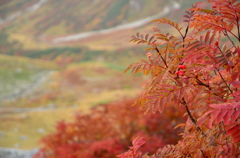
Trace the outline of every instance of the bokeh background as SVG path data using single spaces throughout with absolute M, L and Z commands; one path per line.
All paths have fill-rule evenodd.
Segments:
M 72 121 L 74 114 L 78 112 L 87 113 L 90 108 L 115 101 L 138 96 L 142 90 L 141 85 L 145 78 L 141 74 L 134 75 L 130 73 L 122 74 L 128 65 L 145 57 L 144 46 L 140 46 L 129 42 L 131 36 L 138 32 L 146 34 L 152 33 L 152 28 L 160 28 L 157 23 L 150 23 L 151 20 L 163 17 L 167 18 L 186 26 L 181 22 L 184 11 L 198 0 L 0 0 L 0 148 L 8 148 L 29 150 L 41 147 L 38 142 L 40 138 L 54 131 L 57 122 L 63 120 Z M 164 25 L 160 29 L 164 32 L 177 33 L 168 26 Z

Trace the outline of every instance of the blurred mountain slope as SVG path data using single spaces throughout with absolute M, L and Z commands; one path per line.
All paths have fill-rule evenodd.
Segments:
M 13 0 L 1 4 L 0 12 L 4 13 L 3 19 L 17 13 L 21 14 L 11 21 L 6 21 L 4 24 L 0 25 L 0 29 L 2 33 L 8 34 L 6 38 L 1 38 L 1 40 L 5 40 L 9 42 L 14 43 L 13 48 L 17 45 L 21 45 L 21 48 L 17 47 L 17 50 L 22 49 L 27 50 L 38 49 L 49 49 L 49 48 L 62 46 L 62 44 L 57 44 L 53 42 L 59 38 L 65 38 L 65 36 L 104 30 L 138 21 L 158 14 L 164 11 L 168 7 L 172 8 L 166 16 L 170 17 L 172 21 L 177 21 L 182 20 L 178 13 L 183 13 L 185 9 L 189 8 L 192 3 L 197 2 L 197 0 L 181 0 L 177 1 L 173 0 L 150 1 L 146 0 L 122 0 L 118 1 L 112 0 L 94 0 L 90 1 L 82 0 L 41 0 L 37 1 L 25 0 Z M 63 45 L 78 47 L 91 47 L 91 49 L 118 49 L 128 43 L 130 36 L 139 31 L 149 33 L 143 30 L 151 30 L 150 27 L 157 27 L 156 23 L 142 26 L 140 28 L 136 28 L 113 31 L 107 34 L 99 34 L 97 33 L 92 35 L 89 42 L 89 38 L 83 38 L 83 40 L 75 40 L 65 43 Z M 9 6 L 19 6 L 18 9 L 12 9 L 12 11 L 6 11 L 6 8 L 12 8 Z M 180 8 L 173 10 L 172 6 L 177 3 L 180 7 Z M 26 12 L 26 10 L 31 10 L 31 12 Z M 6 51 L 1 51 L 1 53 L 6 53 Z M 114 35 L 118 38 L 113 39 Z M 14 53 L 9 53 L 13 55 Z
M 38 0 L 1 0 L 0 3 L 0 17 L 1 19 L 5 19 L 9 16 L 13 15 L 14 14 L 20 10 L 22 10 L 38 2 Z
M 162 12 L 166 6 L 173 6 L 173 0 L 158 0 L 154 1 L 146 0 L 2 0 L 0 3 L 0 54 L 5 54 L 0 56 L 0 97 L 9 94 L 15 94 L 15 90 L 21 85 L 25 89 L 37 79 L 48 75 L 52 70 L 56 70 L 40 88 L 30 95 L 18 98 L 13 101 L 0 102 L 1 124 L 0 129 L 5 135 L 0 137 L 0 147 L 6 147 L 33 148 L 38 146 L 36 143 L 41 136 L 52 131 L 55 123 L 61 119 L 70 120 L 73 112 L 77 110 L 86 111 L 91 107 L 95 106 L 101 103 L 107 103 L 128 96 L 134 96 L 141 92 L 140 85 L 144 79 L 137 75 L 123 74 L 123 70 L 131 63 L 138 61 L 138 59 L 145 57 L 145 53 L 141 47 L 135 47 L 135 44 L 129 43 L 130 37 L 137 32 L 144 33 L 150 33 L 153 27 L 160 27 L 155 23 L 144 25 L 135 28 L 118 30 L 105 34 L 95 34 L 91 37 L 60 43 L 54 43 L 54 39 L 65 37 L 71 35 L 113 28 L 117 26 L 127 24 L 144 19 Z M 175 0 L 180 5 L 180 9 L 172 10 L 164 17 L 177 22 L 181 21 L 180 15 L 193 3 L 198 0 Z M 175 33 L 169 26 L 162 25 L 163 31 Z M 22 135 L 29 139 L 21 140 Z M 18 108 L 24 111 L 19 113 Z
M 30 7 L 42 2 L 40 6 L 33 11 L 25 14 L 21 12 L 21 16 L 19 16 L 11 22 L 11 31 L 15 32 L 22 33 L 30 34 L 36 36 L 42 35 L 51 36 L 58 36 L 72 34 L 81 32 L 85 32 L 99 30 L 109 28 L 119 25 L 139 20 L 151 16 L 155 15 L 162 11 L 164 7 L 172 5 L 174 1 L 164 0 L 159 1 L 139 0 L 121 0 L 117 1 L 113 0 L 93 0 L 89 1 L 83 0 L 41 0 L 37 1 L 25 0 L 11 0 L 10 2 L 2 3 L 0 10 L 1 16 L 2 19 L 11 16 Z M 188 4 L 190 0 L 181 0 L 176 2 L 179 3 L 184 9 Z M 194 0 L 190 2 L 197 1 Z
M 47 0 L 40 8 L 33 12 L 27 14 L 23 14 L 14 21 L 14 25 L 18 27 L 18 30 L 29 33 L 28 31 L 35 35 L 39 35 L 43 34 L 56 36 L 70 34 L 78 32 L 83 32 L 103 29 L 113 27 L 121 24 L 126 23 L 145 18 L 145 17 L 154 15 L 161 11 L 166 4 L 167 6 L 170 2 L 165 0 L 159 1 L 135 0 L 122 0 L 118 1 L 112 0 L 103 0 L 105 1 L 95 0 L 90 1 L 82 0 Z M 15 1 L 15 6 L 20 6 L 20 1 L 23 3 L 29 3 L 30 0 L 12 0 L 13 4 Z M 14 13 L 3 10 L 8 7 L 9 3 L 1 5 L 2 12 L 9 15 Z M 19 9 L 22 10 L 21 6 Z

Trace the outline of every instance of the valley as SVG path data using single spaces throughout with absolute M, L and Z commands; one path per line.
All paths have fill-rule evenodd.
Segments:
M 176 15 L 177 12 L 185 12 L 182 10 L 188 6 L 189 2 L 182 0 L 177 2 L 173 1 L 124 0 L 116 2 L 112 0 L 106 0 L 102 6 L 99 0 L 89 1 L 69 0 L 65 1 L 59 0 L 41 0 L 37 1 L 23 0 L 12 0 L 11 2 L 4 4 L 0 7 L 0 12 L 4 13 L 1 18 L 0 25 L 0 102 L 0 123 L 0 147 L 7 148 L 30 149 L 39 148 L 38 140 L 43 136 L 54 131 L 55 123 L 62 120 L 71 121 L 76 113 L 87 113 L 91 108 L 101 104 L 105 104 L 117 100 L 134 97 L 141 94 L 142 89 L 141 85 L 145 78 L 137 74 L 133 75 L 129 73 L 123 74 L 124 69 L 131 63 L 145 57 L 146 52 L 142 52 L 143 48 L 136 47 L 134 44 L 128 42 L 131 36 L 137 32 L 146 33 L 152 33 L 151 29 L 159 26 L 155 23 L 148 24 L 151 20 L 165 16 L 180 20 Z M 165 27 L 162 31 L 169 31 L 169 28 Z M 9 8 L 7 12 L 5 8 Z

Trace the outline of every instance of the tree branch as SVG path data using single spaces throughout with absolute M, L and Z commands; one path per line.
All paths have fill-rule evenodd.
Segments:
M 197 122 L 193 117 L 190 111 L 184 98 L 182 98 L 181 104 L 183 104 L 186 109 L 187 112 L 190 119 L 194 125 L 197 130 L 200 131 L 203 136 L 206 137 L 206 134 L 200 129 L 201 128 L 197 126 Z

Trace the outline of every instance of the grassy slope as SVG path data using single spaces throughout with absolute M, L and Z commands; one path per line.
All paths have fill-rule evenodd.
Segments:
M 88 1 L 70 0 L 66 1 L 60 0 L 52 0 L 47 2 L 39 9 L 33 13 L 25 14 L 12 24 L 18 27 L 12 27 L 12 31 L 29 34 L 31 29 L 31 34 L 38 35 L 42 34 L 56 36 L 70 34 L 87 31 L 98 30 L 115 26 L 121 24 L 125 21 L 125 22 L 129 22 L 149 16 L 156 14 L 163 8 L 161 8 L 169 2 L 167 1 L 151 1 L 143 0 L 138 2 L 137 8 L 130 5 L 128 0 L 124 0 L 118 1 L 108 0 L 104 1 L 104 5 L 101 1 Z
M 26 99 L 21 99 L 17 100 L 17 107 L 40 107 L 46 108 L 52 105 L 57 109 L 53 110 L 41 111 L 17 113 L 11 112 L 8 107 L 16 107 L 12 105 L 12 102 L 5 102 L 5 107 L 0 109 L 5 111 L 0 117 L 0 121 L 5 123 L 0 124 L 0 131 L 4 132 L 5 136 L 0 136 L 0 147 L 14 147 L 15 144 L 19 144 L 21 149 L 28 149 L 37 147 L 37 140 L 45 134 L 52 132 L 54 130 L 54 126 L 56 122 L 62 119 L 69 121 L 72 119 L 72 114 L 79 110 L 82 112 L 87 112 L 89 108 L 102 103 L 106 103 L 126 97 L 132 97 L 137 95 L 140 91 L 139 86 L 141 83 L 143 78 L 139 76 L 135 76 L 131 74 L 123 74 L 121 65 L 114 65 L 110 63 L 101 62 L 97 63 L 93 62 L 84 62 L 86 63 L 73 64 L 69 65 L 66 69 L 55 73 L 52 80 L 39 90 L 41 95 L 40 95 Z M 36 131 L 40 128 L 44 128 L 45 133 L 39 133 Z M 20 140 L 20 136 L 26 136 L 28 140 Z
M 39 74 L 43 72 L 48 72 L 48 71 L 57 69 L 57 66 L 53 63 L 35 59 L 34 60 L 23 57 L 15 57 L 3 55 L 0 55 L 0 82 L 2 86 L 0 88 L 0 95 L 13 93 L 14 91 L 15 90 L 19 88 L 24 87 L 24 85 L 28 85 L 28 83 L 33 81 L 37 76 L 37 74 Z

